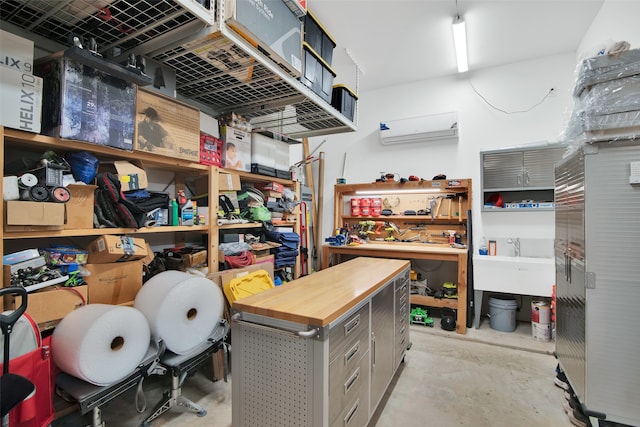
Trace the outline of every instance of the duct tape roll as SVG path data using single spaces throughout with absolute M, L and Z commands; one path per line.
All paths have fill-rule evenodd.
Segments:
M 49 200 L 49 193 L 48 189 L 44 186 L 40 185 L 35 185 L 35 186 L 22 190 L 21 195 L 21 200 L 43 202 Z
M 191 275 L 180 271 L 169 270 L 158 274 L 149 279 L 138 293 L 135 299 L 134 306 L 144 314 L 148 321 L 151 331 L 152 337 L 162 339 L 166 345 L 167 349 L 177 354 L 188 354 L 207 340 L 220 320 L 223 313 L 223 296 L 221 290 L 215 283 L 208 279 Z
M 51 201 L 60 203 L 64 203 L 68 202 L 71 198 L 71 194 L 69 190 L 67 188 L 63 187 L 55 187 L 50 191 L 50 195 Z
M 150 342 L 150 328 L 143 314 L 132 307 L 101 304 L 89 304 L 70 312 L 55 328 L 52 338 L 52 354 L 55 364 L 64 372 L 93 384 L 103 386 L 115 383 L 131 373 L 146 355 Z
M 19 177 L 19 186 L 24 189 L 32 187 L 38 184 L 38 178 L 33 174 L 29 173 L 25 173 Z

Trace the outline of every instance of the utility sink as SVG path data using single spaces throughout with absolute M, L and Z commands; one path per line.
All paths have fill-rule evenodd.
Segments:
M 555 261 L 553 257 L 497 256 L 482 256 L 478 255 L 473 257 L 474 269 L 474 289 L 478 290 L 551 297 L 552 286 L 555 282 Z

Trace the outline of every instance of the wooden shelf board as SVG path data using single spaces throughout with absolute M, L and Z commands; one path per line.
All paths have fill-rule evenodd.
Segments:
M 200 225 L 198 226 L 153 227 L 136 229 L 126 228 L 109 228 L 87 229 L 54 230 L 30 231 L 20 231 L 18 232 L 4 231 L 4 239 L 40 238 L 70 237 L 79 236 L 113 235 L 128 234 L 168 233 L 173 232 L 188 232 L 193 231 L 204 232 L 208 231 L 208 225 Z

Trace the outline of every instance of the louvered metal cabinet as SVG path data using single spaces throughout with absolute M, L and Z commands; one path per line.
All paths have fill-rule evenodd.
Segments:
M 587 413 L 598 418 L 629 425 L 640 425 L 640 406 L 637 402 L 640 395 L 640 335 L 637 330 L 640 325 L 640 184 L 630 184 L 631 163 L 640 161 L 640 141 L 614 141 L 585 146 L 556 165 L 555 173 L 556 211 L 556 230 L 555 247 L 557 296 L 556 353 L 571 385 Z
M 531 189 L 542 189 L 553 188 L 554 184 L 553 171 L 554 164 L 562 155 L 566 147 L 549 147 L 524 149 L 507 149 L 483 152 L 482 156 L 483 190 Z

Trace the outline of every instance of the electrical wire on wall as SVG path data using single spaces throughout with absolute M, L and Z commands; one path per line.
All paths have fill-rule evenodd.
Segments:
M 473 84 L 470 79 L 466 79 L 475 93 L 488 105 L 492 108 L 496 110 L 505 114 L 509 114 L 524 113 L 528 112 L 540 105 L 554 92 L 555 88 L 550 88 L 548 92 L 545 94 L 541 100 L 527 109 L 523 110 L 509 111 L 504 110 L 494 105 L 489 101 L 477 90 Z

